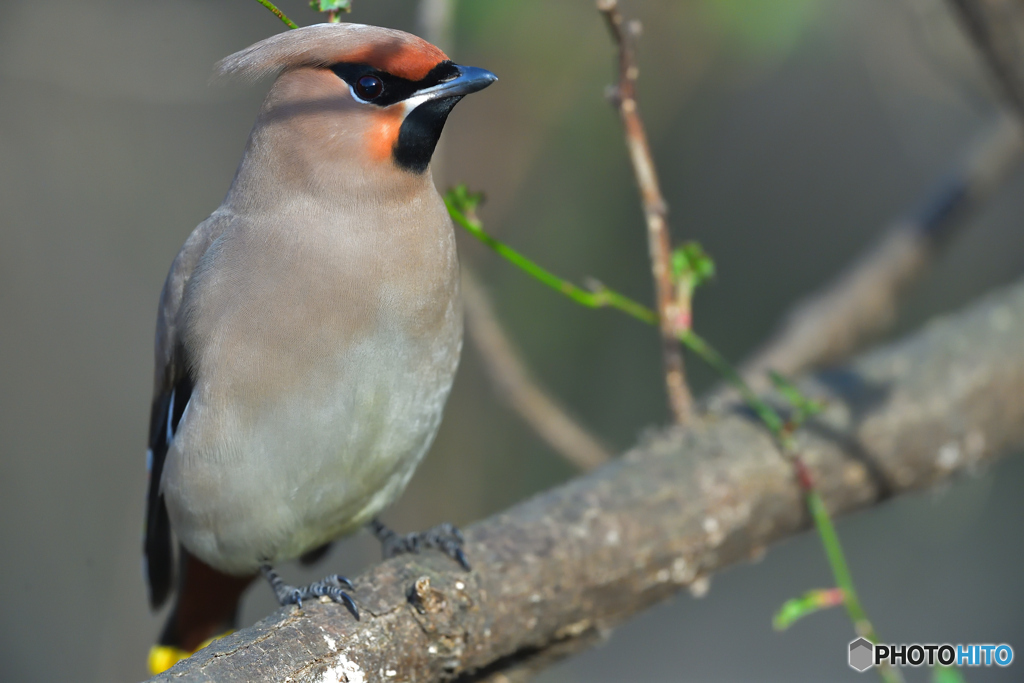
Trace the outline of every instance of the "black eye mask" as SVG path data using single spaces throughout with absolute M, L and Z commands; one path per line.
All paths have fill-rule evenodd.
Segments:
M 405 100 L 413 96 L 419 91 L 456 78 L 460 73 L 456 65 L 450 61 L 444 61 L 435 66 L 428 74 L 418 81 L 413 81 L 390 74 L 365 64 L 340 63 L 330 67 L 334 73 L 352 87 L 358 97 L 366 102 L 383 107 L 389 106 Z M 380 91 L 374 97 L 375 88 L 369 87 L 374 79 L 380 84 Z
M 461 84 L 454 83 L 449 93 L 432 92 L 434 97 L 423 102 L 406 114 L 392 150 L 392 160 L 402 169 L 418 174 L 426 171 L 450 111 L 466 94 L 481 89 L 495 80 L 495 76 L 484 70 L 458 66 L 447 60 L 438 64 L 422 79 L 415 81 L 398 77 L 365 64 L 339 63 L 330 69 L 349 85 L 357 98 L 368 104 L 385 107 L 402 102 L 427 89 L 462 78 L 469 79 Z

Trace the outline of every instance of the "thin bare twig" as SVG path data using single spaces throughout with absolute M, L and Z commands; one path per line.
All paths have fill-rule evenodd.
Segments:
M 661 193 L 657 172 L 650 151 L 636 96 L 636 81 L 639 74 L 632 42 L 639 29 L 638 22 L 625 23 L 616 0 L 598 0 L 597 7 L 605 19 L 619 53 L 619 76 L 613 99 L 623 122 L 627 146 L 640 193 L 647 226 L 649 248 L 659 316 L 665 377 L 669 402 L 674 421 L 679 424 L 685 423 L 691 414 L 693 401 L 687 386 L 682 352 L 677 336 L 683 329 L 688 329 L 690 322 L 678 302 L 672 280 L 671 263 L 671 243 L 667 218 L 667 206 Z
M 809 521 L 791 467 L 777 456 L 775 445 L 760 425 L 733 411 L 696 423 L 692 430 L 664 432 L 599 470 L 522 503 L 466 530 L 467 550 L 475 569 L 467 574 L 440 553 L 402 556 L 378 565 L 354 582 L 363 619 L 356 622 L 342 606 L 310 602 L 280 610 L 256 625 L 217 642 L 158 677 L 156 681 L 201 682 L 364 680 L 473 681 L 542 666 L 600 641 L 617 624 L 685 587 L 702 591 L 710 575 L 728 565 L 761 555 L 767 546 L 807 528 Z M 843 369 L 855 381 L 801 380 L 806 393 L 828 400 L 829 408 L 815 419 L 821 429 L 806 429 L 798 437 L 827 507 L 837 515 L 872 506 L 894 495 L 938 485 L 956 474 L 981 468 L 1024 441 L 1024 284 L 1018 284 L 897 344 L 872 352 Z
M 507 337 L 496 317 L 491 303 L 483 287 L 471 269 L 462 268 L 462 294 L 467 313 L 466 323 L 469 336 L 484 360 L 485 369 L 497 392 L 527 423 L 534 431 L 558 453 L 580 470 L 589 471 L 608 461 L 612 454 L 566 413 L 557 401 L 540 388 L 530 375 L 525 365 Z

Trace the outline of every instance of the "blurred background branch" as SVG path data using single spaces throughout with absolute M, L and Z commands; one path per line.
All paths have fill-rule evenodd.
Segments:
M 914 213 L 893 223 L 878 241 L 826 286 L 795 304 L 771 338 L 743 364 L 741 373 L 753 387 L 762 390 L 770 386 L 766 372 L 772 370 L 786 374 L 839 362 L 890 327 L 895 322 L 900 298 L 923 274 L 944 245 L 948 244 L 956 231 L 970 224 L 1020 165 L 1024 151 L 1024 3 L 1014 0 L 950 0 L 978 53 L 1008 107 L 968 153 L 962 166 L 937 181 Z
M 685 587 L 703 592 L 710 574 L 730 564 L 761 556 L 768 545 L 808 527 L 801 494 L 790 468 L 761 427 L 740 414 L 723 414 L 711 422 L 654 436 L 619 460 L 471 527 L 465 533 L 474 572 L 460 572 L 448 559 L 431 553 L 387 561 L 357 580 L 355 593 L 365 618 L 358 622 L 336 605 L 315 604 L 281 610 L 259 623 L 213 644 L 153 681 L 230 681 L 417 680 L 502 680 L 499 676 L 524 676 L 560 657 L 598 642 L 616 624 Z M 830 405 L 799 439 L 829 509 L 837 515 L 870 506 L 900 493 L 938 485 L 955 473 L 979 467 L 1024 442 L 1024 283 L 1019 283 L 901 342 L 869 354 L 839 372 L 801 380 L 804 390 Z M 857 382 L 835 381 L 838 376 L 859 378 Z
M 466 324 L 468 335 L 484 360 L 484 367 L 494 387 L 495 393 L 514 409 L 535 432 L 559 454 L 581 471 L 589 471 L 608 461 L 612 455 L 597 439 L 579 425 L 556 400 L 543 390 L 531 376 L 520 355 L 515 349 L 499 322 L 486 292 L 471 268 L 464 266 L 462 276 L 463 301 L 466 311 Z
M 991 74 L 1003 96 L 1020 116 L 1024 118 L 1024 3 L 1019 0 L 948 0 L 959 14 L 965 29 L 970 35 L 983 58 L 987 63 Z
M 462 276 L 461 281 L 467 336 L 478 352 L 495 395 L 521 418 L 553 451 L 581 471 L 593 469 L 611 458 L 611 453 L 566 410 L 531 374 L 525 362 L 498 318 L 492 302 L 473 265 L 463 259 L 461 263 Z M 455 17 L 454 0 L 419 0 L 417 7 L 417 23 L 419 35 L 448 52 L 453 52 L 453 25 Z M 446 160 L 447 145 L 443 136 L 435 151 L 432 162 L 432 172 L 442 191 L 449 182 Z
M 753 387 L 762 390 L 769 387 L 768 370 L 788 374 L 840 362 L 895 323 L 900 296 L 922 275 L 942 247 L 948 243 L 956 231 L 968 225 L 1002 186 L 1024 157 L 1024 136 L 1017 116 L 1007 112 L 985 133 L 962 166 L 937 183 L 920 208 L 909 217 L 895 221 L 876 243 L 822 289 L 796 303 L 771 338 L 742 366 L 741 373 Z

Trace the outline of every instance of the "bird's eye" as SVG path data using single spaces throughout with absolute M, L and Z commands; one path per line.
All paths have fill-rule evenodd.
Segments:
M 355 92 L 362 100 L 369 101 L 375 99 L 382 94 L 384 87 L 383 82 L 378 77 L 370 75 L 366 75 L 359 78 L 355 85 Z

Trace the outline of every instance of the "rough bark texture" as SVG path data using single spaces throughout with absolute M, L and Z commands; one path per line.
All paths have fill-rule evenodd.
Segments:
M 767 433 L 740 408 L 704 417 L 690 427 L 658 434 L 612 463 L 468 528 L 466 549 L 475 569 L 468 574 L 437 553 L 399 558 L 378 565 L 354 583 L 364 619 L 357 623 L 341 605 L 315 603 L 281 610 L 260 623 L 215 643 L 154 681 L 414 681 L 500 679 L 503 671 L 521 673 L 597 641 L 619 622 L 729 564 L 760 556 L 769 544 L 808 528 L 808 521 L 791 467 L 779 457 Z M 935 322 L 913 338 L 861 357 L 843 369 L 802 380 L 809 394 L 827 399 L 830 407 L 801 433 L 801 449 L 831 510 L 838 515 L 870 506 L 892 495 L 931 486 L 959 472 L 973 470 L 1024 442 L 1024 283 L 984 299 L 963 313 Z

